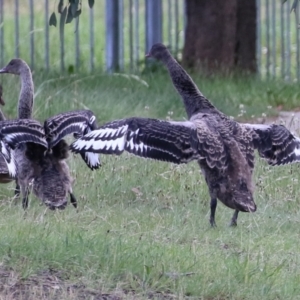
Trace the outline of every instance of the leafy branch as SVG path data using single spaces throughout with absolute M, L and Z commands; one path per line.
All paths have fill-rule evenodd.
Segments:
M 61 13 L 61 19 L 64 22 L 60 22 L 60 26 L 64 26 L 64 24 L 66 24 L 71 23 L 73 19 L 78 17 L 81 13 L 82 11 L 81 7 L 82 5 L 81 0 L 68 0 L 67 4 L 65 6 L 64 4 L 64 0 L 59 0 L 59 2 L 57 10 L 60 15 Z M 49 20 L 49 25 L 52 26 L 57 26 L 57 19 L 56 14 L 57 13 L 53 12 L 50 17 Z M 87 0 L 89 6 L 91 9 L 94 5 L 94 0 Z

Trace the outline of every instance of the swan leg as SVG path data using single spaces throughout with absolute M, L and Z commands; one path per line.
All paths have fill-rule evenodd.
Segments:
M 212 227 L 216 227 L 215 218 L 215 213 L 217 205 L 217 199 L 215 198 L 211 198 L 210 206 L 211 210 L 210 219 L 210 223 Z
M 239 210 L 235 210 L 235 211 L 231 220 L 230 225 L 231 226 L 237 226 L 237 221 Z
M 73 193 L 70 193 L 70 201 L 75 208 L 77 208 L 77 201 Z
M 14 193 L 14 197 L 16 198 L 20 196 L 20 186 L 17 180 L 16 181 L 16 185 Z
M 23 197 L 22 203 L 23 209 L 27 209 L 28 207 L 28 198 L 30 191 L 29 193 L 29 189 L 30 188 L 26 187 L 24 192 L 22 193 Z

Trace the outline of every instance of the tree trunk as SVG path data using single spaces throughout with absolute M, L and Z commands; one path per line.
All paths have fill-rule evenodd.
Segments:
M 187 18 L 186 36 L 183 54 L 183 64 L 187 67 L 191 68 L 202 69 L 209 72 L 218 70 L 221 71 L 234 71 L 237 67 L 244 70 L 254 72 L 256 68 L 255 59 L 256 9 L 255 0 L 186 0 Z
M 256 0 L 238 0 L 237 17 L 237 30 L 236 41 L 235 62 L 235 66 L 242 70 L 253 72 L 256 72 L 257 67 L 256 62 Z

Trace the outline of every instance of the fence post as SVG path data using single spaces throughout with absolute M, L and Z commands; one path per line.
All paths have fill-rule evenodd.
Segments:
M 140 70 L 139 69 L 139 51 L 140 47 L 139 30 L 140 25 L 139 24 L 139 19 L 140 21 L 139 14 L 139 0 L 135 0 L 134 3 L 134 7 L 135 19 L 134 23 L 135 31 L 135 50 L 134 59 L 136 66 L 136 71 Z
M 179 48 L 179 5 L 178 0 L 176 0 L 175 3 L 175 46 L 174 53 L 175 57 L 177 57 Z
M 80 47 L 79 30 L 79 17 L 78 17 L 74 19 L 75 36 L 75 63 L 77 72 L 80 66 Z
M 15 0 L 15 12 L 14 10 L 15 18 L 15 57 L 19 58 L 19 0 Z
M 266 56 L 266 76 L 269 80 L 270 74 L 270 51 L 271 53 L 270 44 L 270 19 L 269 4 L 269 0 L 266 0 L 266 7 L 265 11 L 266 15 L 265 14 L 266 22 L 266 45 L 267 51 Z
M 119 10 L 119 0 L 106 0 L 106 55 L 105 53 L 106 59 L 106 71 L 110 73 L 116 71 L 119 67 Z
M 287 6 L 286 15 L 286 23 L 287 21 L 286 28 L 286 75 L 285 77 L 286 81 L 290 81 L 291 77 L 291 40 L 290 21 L 290 12 L 291 10 L 290 1 L 288 1 L 284 4 Z
M 285 5 L 281 4 L 280 14 L 281 24 L 281 75 L 284 80 L 285 78 L 285 67 L 286 69 L 285 62 L 285 24 L 284 20 L 285 21 L 284 17 L 285 13 Z
M 261 43 L 262 45 L 261 36 L 261 0 L 256 0 L 256 56 L 257 70 L 258 76 L 261 76 Z
M 119 0 L 119 39 L 119 66 L 118 66 L 121 72 L 122 71 L 124 70 L 124 34 L 123 30 L 124 22 L 124 5 L 123 0 Z
M 133 58 L 133 44 L 134 36 L 133 32 L 134 28 L 133 21 L 133 0 L 129 0 L 129 46 L 130 54 L 129 52 L 130 60 L 130 72 L 134 71 L 133 70 L 133 63 L 134 65 Z
M 44 24 L 45 28 L 45 57 L 44 55 L 45 63 L 45 67 L 48 72 L 49 68 L 49 25 L 48 21 L 49 17 L 49 9 L 48 0 L 45 0 L 44 4 L 45 14 L 45 20 Z
M 29 27 L 30 33 L 30 66 L 33 71 L 34 67 L 34 4 L 33 0 L 29 0 L 30 16 L 30 29 Z
M 146 17 L 146 52 L 150 52 L 149 51 L 154 43 L 162 42 L 162 4 L 161 0 L 146 0 L 146 11 L 145 9 Z
M 94 69 L 94 34 L 94 13 L 93 8 L 90 8 L 89 11 L 89 31 L 90 37 L 89 35 L 90 53 L 90 71 L 93 71 Z

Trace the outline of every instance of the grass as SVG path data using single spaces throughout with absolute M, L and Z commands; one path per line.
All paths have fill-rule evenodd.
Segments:
M 255 214 L 240 214 L 237 228 L 228 227 L 233 211 L 219 204 L 216 216 L 217 228 L 211 229 L 209 225 L 209 197 L 206 185 L 196 163 L 179 166 L 142 159 L 125 154 L 119 157 L 102 156 L 103 165 L 100 170 L 92 172 L 87 169 L 81 159 L 72 155 L 69 160 L 70 169 L 75 180 L 73 193 L 78 197 L 79 207 L 77 211 L 70 205 L 63 211 L 51 212 L 31 195 L 29 210 L 23 212 L 20 201 L 12 199 L 14 184 L 1 185 L 0 220 L 0 298 L 31 299 L 41 298 L 54 299 L 100 299 L 101 295 L 109 296 L 113 299 L 259 299 L 298 299 L 300 292 L 299 254 L 300 238 L 299 165 L 271 168 L 258 158 L 254 176 L 256 185 L 255 197 L 258 209 Z M 62 76 L 35 72 L 34 77 L 36 91 L 34 116 L 40 120 L 59 112 L 73 109 L 88 108 L 94 111 L 100 124 L 111 119 L 135 116 L 181 119 L 186 117 L 180 99 L 176 94 L 165 72 L 145 74 L 138 78 L 121 75 L 109 76 L 102 74 Z M 280 104 L 286 109 L 297 108 L 298 86 L 279 82 L 263 82 L 249 78 L 210 78 L 196 77 L 195 80 L 203 92 L 216 106 L 229 115 L 238 116 L 243 109 L 243 118 L 259 117 L 262 113 L 273 114 Z M 19 78 L 7 75 L 1 77 L 6 103 L 4 110 L 9 117 L 15 117 Z

